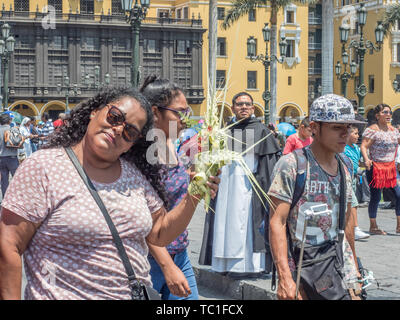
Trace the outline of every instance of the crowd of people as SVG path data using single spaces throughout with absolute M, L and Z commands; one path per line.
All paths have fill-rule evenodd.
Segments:
M 138 296 L 133 281 L 152 287 L 166 300 L 186 299 L 195 300 L 199 298 L 195 275 L 187 251 L 189 245 L 187 228 L 201 196 L 188 194 L 189 184 L 195 173 L 178 155 L 176 135 L 185 132 L 185 120 L 191 113 L 183 89 L 167 79 L 149 75 L 140 89 L 108 87 L 52 122 L 46 112 L 38 123 L 26 116 L 18 127 L 7 113 L 0 114 L 0 168 L 3 199 L 0 223 L 0 299 L 21 299 L 22 255 L 27 281 L 25 299 L 133 299 Z M 374 108 L 376 122 L 368 124 L 357 116 L 355 103 L 334 94 L 322 95 L 311 104 L 308 117 L 301 120 L 297 132 L 287 137 L 278 132 L 273 124 L 264 125 L 254 114 L 253 98 L 248 92 L 239 92 L 232 99 L 233 117 L 228 124 L 229 134 L 239 145 L 245 162 L 260 186 L 269 197 L 269 201 L 254 191 L 244 169 L 234 161 L 221 169 L 217 177 L 211 177 L 207 183 L 211 190 L 212 199 L 205 223 L 199 263 L 211 266 L 213 271 L 236 279 L 261 276 L 266 273 L 278 274 L 277 296 L 281 299 L 360 299 L 362 284 L 354 241 L 387 233 L 377 226 L 377 210 L 383 188 L 393 190 L 396 200 L 397 232 L 400 233 L 400 168 L 399 131 L 391 125 L 391 108 L 383 103 Z M 360 230 L 357 223 L 357 193 L 363 166 L 366 170 L 370 196 L 368 207 L 370 226 L 369 233 Z M 149 147 L 153 144 L 145 138 L 154 127 L 165 136 L 165 154 L 157 154 L 158 160 L 155 164 L 147 159 Z M 249 135 L 256 144 L 249 150 Z M 16 131 L 22 136 L 12 144 Z
M 24 117 L 20 123 L 15 122 L 9 113 L 2 113 L 0 116 L 0 170 L 2 190 L 2 196 L 4 196 L 9 184 L 9 177 L 14 175 L 20 163 L 21 163 L 42 147 L 47 140 L 49 135 L 54 131 L 53 123 L 47 113 L 43 113 L 41 120 L 38 123 L 34 117 Z M 14 144 L 11 143 L 12 137 L 11 131 L 13 134 Z
M 277 130 L 276 125 L 270 124 L 261 137 L 272 134 L 276 142 L 265 141 L 269 163 L 261 162 L 257 150 L 253 169 L 254 173 L 262 171 L 269 178 L 264 181 L 257 177 L 273 202 L 266 210 L 260 207 L 258 213 L 254 205 L 257 200 L 248 181 L 234 164 L 225 167 L 222 171 L 219 193 L 206 217 L 199 263 L 211 266 L 212 270 L 234 278 L 262 277 L 263 273 L 277 272 L 279 279 L 278 298 L 285 299 L 303 298 L 317 299 L 326 298 L 357 298 L 361 295 L 362 281 L 359 271 L 354 241 L 367 239 L 372 235 L 386 235 L 385 231 L 377 228 L 376 215 L 383 190 L 392 190 L 396 200 L 397 233 L 400 233 L 400 220 L 398 211 L 400 157 L 396 153 L 399 146 L 398 129 L 391 125 L 392 113 L 389 105 L 379 104 L 374 110 L 375 121 L 368 123 L 357 112 L 357 103 L 336 95 L 325 95 L 314 101 L 309 110 L 309 115 L 300 122 L 296 133 L 286 136 Z M 315 293 L 316 284 L 320 279 L 306 279 L 307 271 L 303 269 L 300 283 L 294 283 L 298 270 L 300 251 L 315 257 L 313 250 L 328 250 L 325 246 L 335 247 L 331 242 L 338 239 L 340 208 L 342 200 L 344 209 L 343 238 L 344 249 L 342 257 L 345 282 L 349 291 L 339 296 L 331 295 L 329 288 Z M 262 123 L 254 117 L 254 108 L 251 95 L 246 92 L 235 96 L 232 102 L 232 110 L 235 115 L 231 124 L 232 131 L 254 129 L 254 122 Z M 370 227 L 367 233 L 358 227 L 357 210 L 360 202 L 368 203 Z M 341 200 L 340 181 L 345 177 L 346 199 Z M 367 192 L 360 191 L 362 187 L 361 177 L 366 177 Z M 264 245 L 258 246 L 257 238 L 263 234 Z M 345 169 L 345 175 L 341 176 L 339 170 L 340 162 Z M 313 261 L 307 261 L 307 265 L 314 265 Z M 260 224 L 260 215 L 265 218 Z M 314 277 L 319 273 L 313 270 Z M 305 177 L 300 173 L 306 171 Z M 242 100 L 249 102 L 243 105 Z

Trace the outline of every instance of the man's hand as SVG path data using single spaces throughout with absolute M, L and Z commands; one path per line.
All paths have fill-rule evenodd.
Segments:
M 167 286 L 172 294 L 179 297 L 187 297 L 191 292 L 188 282 L 182 271 L 174 264 L 172 264 L 167 268 L 163 269 L 163 271 Z
M 279 300 L 295 300 L 296 286 L 296 285 L 292 278 L 288 278 L 284 278 L 279 280 L 277 292 L 277 296 Z M 300 289 L 298 295 L 298 300 L 303 300 L 303 298 Z

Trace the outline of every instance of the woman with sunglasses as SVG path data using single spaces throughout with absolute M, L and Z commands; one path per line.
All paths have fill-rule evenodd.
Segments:
M 161 136 L 165 135 L 166 146 L 167 152 L 161 152 L 166 155 L 160 156 L 160 162 L 166 165 L 166 171 L 167 173 L 163 179 L 163 183 L 165 187 L 168 204 L 167 210 L 174 208 L 187 193 L 189 180 L 189 176 L 184 166 L 178 157 L 174 146 L 174 142 L 177 138 L 181 130 L 185 128 L 184 124 L 181 120 L 182 115 L 189 115 L 191 110 L 187 103 L 183 90 L 173 83 L 168 80 L 159 78 L 153 75 L 146 78 L 140 91 L 141 91 L 151 104 L 154 116 L 155 127 L 161 130 Z M 153 286 L 156 290 L 160 292 L 163 300 L 175 300 L 179 299 L 198 300 L 198 291 L 194 272 L 187 253 L 188 239 L 188 231 L 186 230 L 165 248 L 149 245 L 150 251 L 149 260 L 151 267 L 150 273 L 152 278 Z
M 62 127 L 52 134 L 45 148 L 35 153 L 22 164 L 13 179 L 2 203 L 0 226 L 0 299 L 21 299 L 21 257 L 23 253 L 27 283 L 24 299 L 132 299 L 128 278 L 107 224 L 100 210 L 70 160 L 64 148 L 71 147 L 96 189 L 117 229 L 137 278 L 146 285 L 151 285 L 149 270 L 147 242 L 157 246 L 165 246 L 184 231 L 195 210 L 198 200 L 187 194 L 178 205 L 168 213 L 163 204 L 166 198 L 160 175 L 160 166 L 150 164 L 145 157 L 149 144 L 144 138 L 153 125 L 153 115 L 148 101 L 133 88 L 108 88 L 73 109 Z M 209 184 L 215 197 L 217 179 L 211 179 L 215 182 Z
M 380 104 L 375 107 L 374 112 L 376 122 L 364 130 L 361 148 L 361 152 L 364 159 L 367 171 L 366 172 L 367 179 L 370 187 L 370 200 L 368 208 L 370 223 L 370 234 L 384 235 L 388 234 L 383 230 L 379 229 L 376 220 L 378 207 L 381 197 L 382 190 L 385 188 L 393 188 L 396 198 L 396 209 L 397 223 L 396 232 L 400 234 L 400 188 L 397 184 L 397 179 L 400 179 L 399 175 L 396 169 L 395 160 L 397 147 L 400 142 L 400 133 L 391 125 L 392 113 L 390 106 L 384 104 Z

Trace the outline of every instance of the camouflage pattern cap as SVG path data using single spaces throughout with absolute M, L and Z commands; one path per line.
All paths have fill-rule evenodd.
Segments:
M 310 121 L 324 122 L 333 123 L 344 123 L 349 124 L 356 123 L 360 124 L 360 123 L 364 124 L 367 122 L 355 120 L 355 115 L 352 103 L 347 99 L 341 96 L 334 94 L 326 94 L 314 100 L 310 107 L 309 113 L 309 117 Z

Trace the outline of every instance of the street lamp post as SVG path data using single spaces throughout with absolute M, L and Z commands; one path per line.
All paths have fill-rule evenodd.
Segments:
M 95 90 L 97 90 L 101 87 L 106 86 L 110 84 L 110 76 L 107 72 L 104 77 L 104 82 L 100 82 L 100 67 L 96 65 L 94 68 L 94 81 L 93 86 Z M 86 85 L 88 89 L 89 88 L 91 87 L 90 81 L 91 75 L 87 74 L 86 75 L 84 80 Z
M 347 97 L 347 84 L 349 80 L 349 79 L 353 78 L 357 70 L 357 65 L 354 60 L 350 63 L 350 72 L 351 73 L 347 72 L 347 66 L 349 63 L 349 57 L 347 52 L 345 48 L 345 44 L 347 40 L 343 40 L 348 38 L 348 33 L 350 28 L 347 26 L 341 26 L 340 28 L 339 26 L 340 33 L 340 37 L 342 44 L 342 63 L 344 67 L 344 71 L 341 75 L 341 64 L 338 60 L 336 65 L 335 66 L 335 73 L 337 77 L 338 80 L 341 80 L 341 83 L 342 93 L 344 97 Z
M 139 81 L 139 34 L 141 23 L 145 18 L 150 4 L 150 0 L 136 0 L 132 8 L 133 0 L 121 0 L 121 6 L 123 11 L 128 14 L 127 17 L 127 22 L 131 24 L 132 32 L 132 51 L 131 74 L 131 83 L 134 88 L 138 87 Z
M 247 44 L 249 56 L 252 62 L 256 61 L 260 61 L 264 65 L 265 71 L 265 90 L 262 96 L 264 100 L 265 104 L 264 111 L 264 119 L 266 126 L 269 122 L 270 115 L 269 108 L 269 103 L 271 99 L 271 93 L 269 89 L 269 69 L 271 62 L 275 59 L 279 63 L 283 63 L 286 55 L 287 43 L 283 36 L 279 44 L 281 58 L 274 55 L 269 56 L 268 49 L 268 44 L 270 40 L 270 35 L 271 31 L 266 22 L 262 31 L 264 40 L 266 44 L 266 48 L 265 55 L 261 54 L 256 56 L 256 41 L 252 36 L 248 39 Z
M 68 76 L 64 76 L 64 82 L 62 85 L 61 83 L 57 84 L 57 90 L 60 94 L 62 91 L 63 90 L 65 90 L 66 109 L 66 113 L 69 113 L 69 97 L 71 93 L 75 95 L 77 95 L 81 94 L 80 87 L 79 89 L 78 84 L 72 84 L 70 83 L 70 79 Z
M 371 55 L 375 51 L 380 51 L 382 43 L 383 43 L 384 31 L 381 21 L 378 21 L 377 27 L 375 29 L 375 36 L 376 46 L 369 40 L 364 40 L 364 34 L 363 29 L 366 23 L 367 15 L 367 11 L 363 2 L 361 2 L 358 10 L 357 11 L 357 17 L 358 23 L 360 27 L 360 39 L 351 41 L 347 49 L 355 48 L 359 63 L 359 84 L 356 90 L 358 96 L 359 102 L 358 113 L 364 116 L 364 99 L 367 93 L 367 88 L 364 82 L 364 61 L 368 48 Z M 343 48 L 345 48 L 345 44 L 348 40 L 349 28 L 345 28 L 345 31 L 342 26 L 340 30 L 340 35 Z
M 11 27 L 6 23 L 1 26 L 2 39 L 0 39 L 0 54 L 4 72 L 3 73 L 3 99 L 2 112 L 8 107 L 8 86 L 9 66 L 8 66 L 11 55 L 14 51 L 15 41 L 14 37 L 10 36 Z

